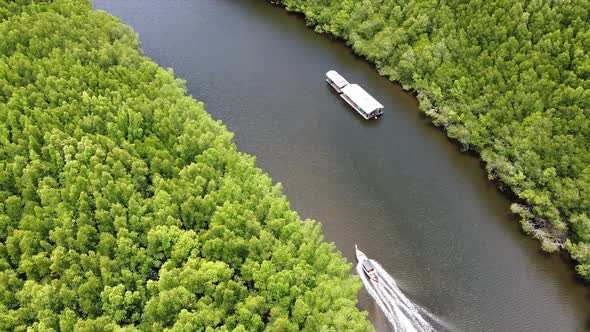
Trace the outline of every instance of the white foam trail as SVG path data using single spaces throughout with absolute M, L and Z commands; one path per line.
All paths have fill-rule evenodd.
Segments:
M 427 317 L 435 321 L 437 325 L 446 326 L 439 319 L 407 298 L 399 288 L 394 280 L 377 262 L 370 260 L 374 267 L 380 281 L 375 283 L 368 279 L 362 269 L 362 264 L 357 264 L 357 272 L 365 286 L 368 292 L 382 310 L 396 332 L 420 332 L 427 331 L 425 332 L 435 331 L 431 324 L 423 317 L 421 313 L 425 313 Z
M 403 304 L 402 308 L 404 309 L 406 315 L 410 318 L 420 327 L 424 330 L 429 331 L 433 330 L 429 323 L 424 319 L 420 313 L 420 307 L 412 303 L 398 287 L 396 283 L 390 275 L 376 262 L 372 261 L 374 265 L 376 271 L 383 281 L 382 285 L 393 298 Z
M 457 331 L 458 329 L 451 324 L 443 320 L 439 317 L 436 316 L 425 309 L 420 307 L 418 307 L 423 316 L 429 321 L 435 331 Z
M 394 307 L 391 303 L 385 304 L 380 293 L 379 295 L 376 288 L 371 281 L 368 280 L 366 276 L 362 270 L 361 264 L 357 264 L 357 272 L 359 276 L 364 284 L 367 291 L 373 298 L 377 304 L 381 309 L 391 324 L 395 331 L 401 331 L 401 327 L 402 328 L 395 317 L 395 311 Z

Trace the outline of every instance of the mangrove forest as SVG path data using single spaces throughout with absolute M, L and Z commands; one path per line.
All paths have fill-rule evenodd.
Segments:
M 185 83 L 141 54 L 137 34 L 105 11 L 94 11 L 89 1 L 0 0 L 0 331 L 164 331 L 295 331 L 373 330 L 365 312 L 358 311 L 356 295 L 361 286 L 350 265 L 332 244 L 324 241 L 320 224 L 310 220 L 301 221 L 283 194 L 280 186 L 255 165 L 255 158 L 238 151 L 227 128 L 205 111 L 204 105 L 186 94 Z
M 541 241 L 544 250 L 553 252 L 565 249 L 577 262 L 576 271 L 590 281 L 590 54 L 590 1 L 494 0 L 489 1 L 423 0 L 348 0 L 336 1 L 314 0 L 281 0 L 270 2 L 285 6 L 287 10 L 303 13 L 308 24 L 318 32 L 330 34 L 345 41 L 358 54 L 375 64 L 379 73 L 417 93 L 421 110 L 465 149 L 476 151 L 485 163 L 490 180 L 496 180 L 503 189 L 515 196 L 511 210 L 518 216 L 525 231 Z

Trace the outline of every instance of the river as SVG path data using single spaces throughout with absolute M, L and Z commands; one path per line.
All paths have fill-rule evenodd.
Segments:
M 326 239 L 333 242 L 353 262 L 355 242 L 371 258 L 377 261 L 390 273 L 407 296 L 458 330 L 473 331 L 576 331 L 590 327 L 590 290 L 576 278 L 572 265 L 556 255 L 546 255 L 541 252 L 539 243 L 523 234 L 516 220 L 509 212 L 509 200 L 490 183 L 478 159 L 463 152 L 418 111 L 416 98 L 379 75 L 372 66 L 355 55 L 342 43 L 315 33 L 305 26 L 303 19 L 260 0 L 94 0 L 94 6 L 108 11 L 138 31 L 144 53 L 163 67 L 173 67 L 177 76 L 186 80 L 189 93 L 205 103 L 207 110 L 235 133 L 235 141 L 240 150 L 257 156 L 257 164 L 283 185 L 294 209 L 303 217 L 321 220 Z M 334 68 L 350 81 L 360 84 L 385 106 L 385 115 L 378 120 L 365 121 L 341 100 L 324 81 L 324 72 Z M 359 307 L 369 311 L 369 317 L 379 331 L 389 330 L 384 316 L 365 292 L 361 290 Z

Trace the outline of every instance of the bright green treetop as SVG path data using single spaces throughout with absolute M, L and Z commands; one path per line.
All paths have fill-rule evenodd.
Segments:
M 373 330 L 365 315 L 356 308 L 356 294 L 361 285 L 350 272 L 351 265 L 322 237 L 320 225 L 310 220 L 302 222 L 272 180 L 255 166 L 254 158 L 238 152 L 226 127 L 210 118 L 200 103 L 187 96 L 183 83 L 142 55 L 135 35 L 128 27 L 104 12 L 93 12 L 90 4 L 69 0 L 0 2 L 0 210 L 0 331 L 23 331 L 28 328 L 41 331 L 192 330 L 278 331 L 299 330 L 316 331 Z
M 421 109 L 466 149 L 478 151 L 485 162 L 490 179 L 497 180 L 512 191 L 518 199 L 511 209 L 520 216 L 523 228 L 541 241 L 545 251 L 555 251 L 565 247 L 578 262 L 577 271 L 590 281 L 590 0 L 554 1 L 530 0 L 403 0 L 272 0 L 284 4 L 287 9 L 304 13 L 309 24 L 320 32 L 328 32 L 344 39 L 355 51 L 375 63 L 380 73 L 417 91 Z

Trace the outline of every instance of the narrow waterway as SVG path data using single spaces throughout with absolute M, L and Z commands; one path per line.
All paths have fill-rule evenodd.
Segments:
M 162 66 L 174 68 L 176 75 L 186 80 L 189 93 L 206 103 L 206 109 L 217 119 L 221 119 L 235 135 L 235 140 L 240 150 L 256 155 L 258 165 L 283 185 L 293 207 L 304 218 L 313 218 L 323 222 L 325 238 L 333 242 L 352 262 L 355 243 L 389 272 L 407 296 L 457 329 L 468 331 L 576 331 L 588 329 L 590 317 L 590 290 L 577 279 L 571 266 L 559 257 L 542 254 L 536 241 L 523 235 L 516 221 L 509 213 L 509 202 L 487 179 L 478 159 L 462 152 L 418 112 L 416 99 L 379 75 L 369 64 L 354 55 L 341 43 L 314 33 L 299 16 L 290 14 L 261 0 L 95 0 L 93 5 L 119 17 L 138 32 L 144 52 Z M 377 121 L 365 121 L 347 106 L 324 81 L 324 72 L 334 68 L 350 81 L 361 84 L 385 106 L 385 115 Z M 388 330 L 386 318 L 363 290 L 360 294 L 360 307 L 369 311 L 369 317 L 379 330 Z

